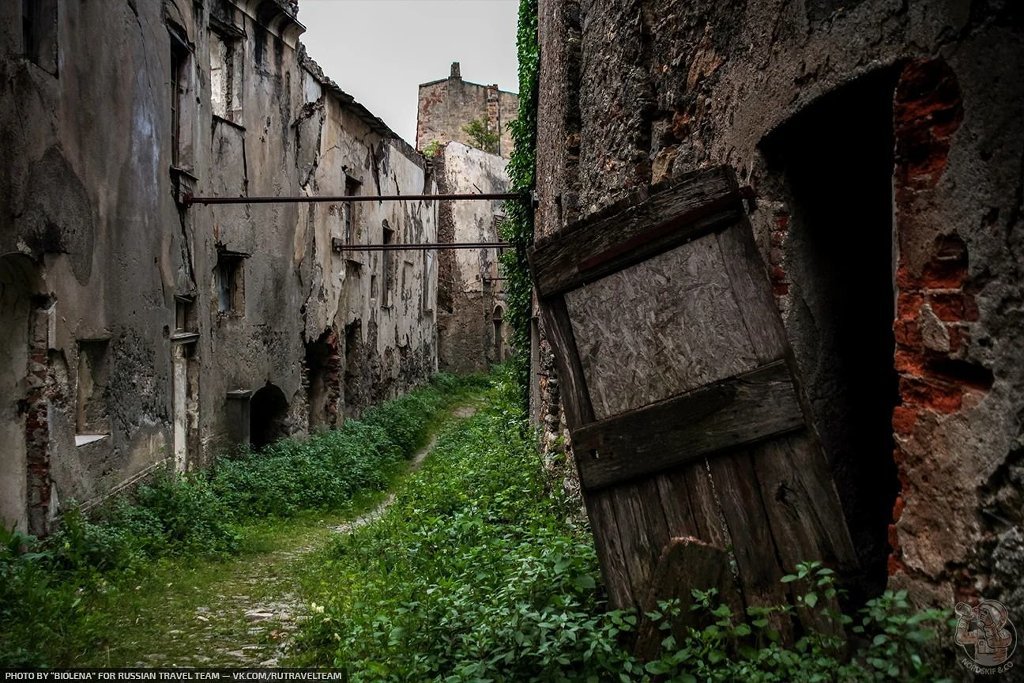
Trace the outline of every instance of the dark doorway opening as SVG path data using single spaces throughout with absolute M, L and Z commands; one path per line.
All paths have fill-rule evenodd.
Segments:
M 770 136 L 762 147 L 781 193 L 788 196 L 791 214 L 784 256 L 791 297 L 788 324 L 816 425 L 830 463 L 862 568 L 862 584 L 851 586 L 855 603 L 883 591 L 887 580 L 888 528 L 898 487 L 891 419 L 898 397 L 898 379 L 894 364 L 893 167 L 892 106 L 896 72 L 889 70 L 872 74 L 818 100 Z
M 503 353 L 503 318 L 504 312 L 501 306 L 496 306 L 492 314 L 493 334 L 493 344 L 494 362 L 500 363 L 504 360 Z
M 309 413 L 309 431 L 336 426 L 337 410 L 337 400 L 340 389 L 338 385 L 340 378 L 340 360 L 337 347 L 337 338 L 333 330 L 327 330 L 316 341 L 306 345 L 307 397 Z
M 250 403 L 250 443 L 253 450 L 258 450 L 278 439 L 287 436 L 285 425 L 288 407 L 288 403 L 282 391 L 274 385 L 268 384 L 253 394 Z
M 360 408 L 364 403 L 364 393 L 362 377 L 362 371 L 365 366 L 364 359 L 365 352 L 362 337 L 362 325 L 361 320 L 355 320 L 345 326 L 345 362 L 344 385 L 344 413 L 347 418 L 358 418 L 361 412 Z

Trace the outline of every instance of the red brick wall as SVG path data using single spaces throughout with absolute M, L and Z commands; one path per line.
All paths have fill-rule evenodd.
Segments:
M 904 571 L 897 526 L 907 501 L 914 497 L 916 481 L 908 473 L 908 454 L 900 445 L 910 438 L 928 441 L 922 431 L 931 429 L 934 421 L 920 419 L 927 414 L 948 414 L 960 411 L 970 393 L 987 391 L 992 385 L 991 371 L 963 360 L 970 341 L 967 323 L 978 320 L 978 311 L 967 279 L 969 259 L 968 249 L 961 237 L 936 225 L 929 212 L 939 181 L 946 168 L 951 140 L 963 117 L 960 91 L 954 74 L 941 59 L 909 62 L 901 73 L 895 93 L 894 120 L 896 163 L 894 182 L 895 224 L 900 246 L 896 273 L 897 295 L 895 333 L 900 402 L 893 412 L 893 427 L 897 443 L 894 456 L 899 469 L 902 495 L 896 500 L 889 540 L 893 550 L 889 563 L 890 574 Z

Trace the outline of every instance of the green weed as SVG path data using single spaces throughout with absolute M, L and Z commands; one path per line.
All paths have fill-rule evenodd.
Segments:
M 487 380 L 439 375 L 427 386 L 368 411 L 363 420 L 347 422 L 341 429 L 320 433 L 304 441 L 285 439 L 257 452 L 244 451 L 220 460 L 211 470 L 182 476 L 163 474 L 87 516 L 73 508 L 64 514 L 60 530 L 43 543 L 22 534 L 3 532 L 0 543 L 0 666 L 66 665 L 80 661 L 103 645 L 109 634 L 117 600 L 153 571 L 162 558 L 222 558 L 259 544 L 244 537 L 255 521 L 271 518 L 288 518 L 308 510 L 331 512 L 349 509 L 360 500 L 386 489 L 403 462 L 423 443 L 446 408 L 478 391 Z

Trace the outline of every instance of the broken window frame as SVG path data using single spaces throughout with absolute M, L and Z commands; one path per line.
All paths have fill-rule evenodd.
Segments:
M 359 235 L 357 208 L 356 203 L 352 202 L 346 202 L 343 207 L 343 217 L 344 239 L 344 244 L 354 244 Z M 361 181 L 344 172 L 344 196 L 356 196 L 360 194 L 360 190 L 362 185 Z
M 245 287 L 244 268 L 245 260 L 251 255 L 219 248 L 217 255 L 217 260 L 214 271 L 215 276 L 214 281 L 217 305 L 217 312 L 219 317 L 242 317 L 245 312 Z
M 244 69 L 244 45 L 242 40 L 245 36 L 245 31 L 230 23 L 211 17 L 208 45 L 209 49 L 210 103 L 211 113 L 214 118 L 240 126 L 243 112 L 243 92 L 241 80 Z M 222 64 L 220 68 L 224 73 L 216 79 L 214 66 L 215 50 L 223 49 Z M 218 110 L 218 101 L 215 96 L 218 80 L 223 97 L 222 109 Z

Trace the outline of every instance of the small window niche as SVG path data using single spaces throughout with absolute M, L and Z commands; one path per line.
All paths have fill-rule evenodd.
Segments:
M 223 250 L 219 250 L 215 274 L 217 294 L 218 313 L 227 316 L 241 316 L 244 312 L 244 264 L 248 254 Z
M 187 341 L 191 341 L 198 338 L 198 321 L 196 311 L 195 300 L 193 296 L 175 296 L 175 321 L 174 332 L 171 340 L 180 342 Z
M 22 0 L 22 29 L 23 53 L 26 58 L 48 73 L 56 77 L 58 73 L 58 0 Z
M 344 238 L 346 246 L 352 244 L 360 237 L 360 233 L 358 223 L 358 212 L 357 207 L 358 203 L 354 202 L 345 202 L 343 209 L 344 215 Z M 353 196 L 357 196 L 360 192 L 361 182 L 345 173 L 344 188 L 344 195 L 348 197 Z
M 241 78 L 244 71 L 242 67 L 243 54 L 241 38 L 242 33 L 236 28 L 227 24 L 211 22 L 209 37 L 211 108 L 213 116 L 240 126 L 242 117 L 242 89 Z
M 110 433 L 107 389 L 109 378 L 109 340 L 104 339 L 96 340 L 80 340 L 78 344 L 78 383 L 76 413 L 76 445 L 84 445 L 101 439 Z
M 381 302 L 382 308 L 389 308 L 393 305 L 394 273 L 393 274 L 395 260 L 392 255 L 394 250 L 385 248 L 382 253 L 383 287 Z M 386 218 L 382 222 L 382 244 L 386 247 L 395 244 L 395 230 L 391 228 Z
M 171 28 L 169 32 L 170 40 L 170 90 L 169 94 L 170 120 L 171 163 L 173 168 L 177 169 L 183 167 L 186 155 L 183 142 L 187 132 L 185 125 L 186 119 L 182 114 L 187 102 L 186 96 L 189 84 L 189 71 L 188 67 L 191 56 L 190 49 L 182 31 Z

